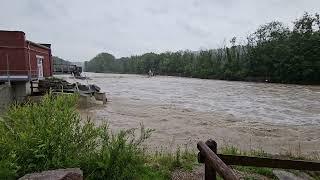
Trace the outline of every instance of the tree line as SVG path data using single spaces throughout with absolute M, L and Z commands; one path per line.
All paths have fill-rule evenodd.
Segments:
M 68 65 L 72 63 L 68 61 L 61 58 L 57 56 L 52 56 L 53 61 L 53 65 L 62 65 L 60 64 Z
M 85 62 L 85 71 L 94 72 L 128 73 L 145 74 L 150 70 L 157 74 L 164 75 L 169 75 L 202 78 L 232 80 L 261 81 L 288 83 L 313 84 L 320 84 L 320 21 L 319 14 L 314 14 L 305 13 L 304 15 L 293 22 L 293 27 L 291 28 L 278 21 L 274 21 L 261 26 L 253 33 L 247 37 L 247 43 L 238 45 L 236 36 L 230 40 L 230 45 L 215 49 L 196 51 L 187 50 L 175 52 L 166 52 L 158 54 L 152 52 L 128 57 L 116 58 L 112 55 L 108 53 L 101 53 L 89 61 Z

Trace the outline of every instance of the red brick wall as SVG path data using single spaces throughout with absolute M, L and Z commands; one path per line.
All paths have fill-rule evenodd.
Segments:
M 20 31 L 0 31 L 0 46 L 20 47 L 24 47 L 25 43 L 25 33 Z
M 39 55 L 39 56 L 43 56 L 43 65 L 44 77 L 47 77 L 52 76 L 51 66 L 52 66 L 51 58 L 51 54 L 50 49 L 41 48 L 32 44 L 30 44 L 30 62 L 32 71 L 37 70 L 37 60 L 36 56 Z M 26 54 L 27 58 L 29 55 L 29 52 L 27 48 L 26 50 Z M 28 58 L 27 59 L 28 62 Z
M 25 74 L 26 67 L 24 47 L 25 45 L 25 35 L 23 32 L 15 31 L 0 31 L 0 75 L 4 73 L 7 69 L 7 55 L 8 57 L 8 62 L 11 73 L 17 73 L 18 75 Z
M 52 63 L 51 50 L 47 48 L 41 47 L 29 42 L 25 40 L 25 35 L 23 32 L 15 31 L 0 31 L 0 75 L 6 74 L 7 66 L 7 55 L 8 57 L 9 66 L 10 70 L 10 74 L 17 75 L 27 75 L 30 68 L 29 63 L 29 54 L 30 56 L 30 62 L 32 74 L 37 74 L 37 61 L 36 56 L 38 55 L 44 57 L 43 62 L 43 69 L 45 77 L 52 76 Z

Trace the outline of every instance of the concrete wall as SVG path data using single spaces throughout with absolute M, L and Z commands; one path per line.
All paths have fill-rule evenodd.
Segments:
M 31 88 L 30 82 L 12 82 L 11 84 L 13 96 L 13 99 L 18 102 L 21 102 L 25 100 L 27 95 L 31 95 L 31 90 L 30 86 Z
M 13 91 L 12 87 L 7 84 L 4 84 L 0 85 L 0 114 L 6 110 L 13 101 Z
M 9 106 L 11 103 L 16 102 L 23 102 L 29 94 L 30 96 L 31 94 L 30 82 L 12 82 L 10 86 L 9 84 L 4 84 L 0 85 L 0 113 L 4 112 Z

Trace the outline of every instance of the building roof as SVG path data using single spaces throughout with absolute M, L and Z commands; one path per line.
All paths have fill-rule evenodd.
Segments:
M 26 34 L 22 31 L 16 31 L 4 30 L 0 30 L 0 32 L 10 32 L 21 33 Z
M 51 49 L 50 46 L 51 48 L 51 44 L 46 44 L 36 43 L 29 40 L 26 40 L 26 42 L 38 47 L 46 49 L 49 49 L 47 50 Z M 26 34 L 22 31 L 16 31 L 4 30 L 0 30 L 0 34 L 1 32 L 16 33 L 22 33 L 24 35 Z
M 50 48 L 44 45 L 39 44 L 28 40 L 26 40 L 26 42 L 31 44 L 35 46 L 37 46 L 41 48 L 48 49 L 49 51 Z

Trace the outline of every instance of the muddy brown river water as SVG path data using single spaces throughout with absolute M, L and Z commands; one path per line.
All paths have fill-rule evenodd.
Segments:
M 232 145 L 244 150 L 261 149 L 270 153 L 285 153 L 289 152 L 295 154 L 320 155 L 320 86 L 309 86 L 227 81 L 160 76 L 149 78 L 145 76 L 120 74 L 107 74 L 85 73 L 92 79 L 88 81 L 99 86 L 107 93 L 108 101 L 107 105 L 94 107 L 84 110 L 83 114 L 91 116 L 98 123 L 108 121 L 111 129 L 115 130 L 139 127 L 140 122 L 146 127 L 156 129 L 148 143 L 152 148 L 174 149 L 178 146 L 186 146 L 195 149 L 197 141 L 211 138 L 217 141 L 219 146 Z

